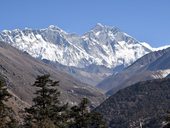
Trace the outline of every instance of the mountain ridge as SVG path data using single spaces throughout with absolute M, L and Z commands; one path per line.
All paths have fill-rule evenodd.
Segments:
M 104 47 L 107 47 L 106 45 L 108 45 L 113 42 L 115 44 L 111 44 L 113 45 L 117 44 L 121 46 L 120 47 L 124 46 L 123 42 L 120 41 L 126 40 L 126 43 L 132 44 L 134 44 L 132 43 L 140 45 L 135 47 L 139 47 L 145 48 L 143 45 L 139 44 L 137 40 L 128 35 L 123 32 L 121 32 L 118 28 L 99 24 L 97 24 L 97 25 L 88 32 L 87 32 L 81 36 L 76 35 L 74 36 L 71 34 L 66 32 L 58 27 L 51 25 L 47 28 L 43 29 L 33 29 L 27 28 L 23 30 L 17 29 L 11 31 L 9 30 L 5 30 L 0 33 L 0 40 L 7 42 L 20 49 L 20 50 L 24 50 L 28 52 L 28 53 L 36 58 L 47 59 L 53 61 L 57 61 L 63 65 L 79 67 L 89 66 L 90 64 L 103 65 L 107 67 L 113 67 L 116 62 L 116 61 L 113 63 L 108 61 L 111 61 L 105 59 L 108 57 L 104 57 L 104 53 L 108 55 Z M 90 63 L 80 62 L 71 63 L 71 61 L 67 62 L 62 61 L 60 57 L 62 56 L 65 57 L 64 55 L 59 56 L 59 54 L 54 54 L 58 57 L 57 59 L 54 55 L 48 56 L 43 55 L 44 51 L 47 54 L 48 47 L 53 47 L 49 50 L 55 50 L 52 48 L 58 48 L 59 52 L 63 52 L 60 54 L 66 54 L 66 52 L 71 52 L 67 50 L 68 48 L 72 47 L 74 51 L 78 52 L 80 56 L 87 60 Z M 100 49 L 104 50 L 103 51 L 103 54 L 99 55 L 100 54 L 93 52 L 96 50 L 101 53 Z M 40 42 L 41 40 L 41 44 L 39 47 L 38 44 L 39 40 Z M 100 60 L 100 56 L 105 62 L 105 63 Z M 94 47 L 94 51 L 90 51 L 92 50 L 93 46 L 91 45 L 95 45 Z M 142 55 L 138 55 L 139 57 L 138 58 L 143 55 L 145 53 L 139 53 L 142 54 Z M 28 48 L 28 45 L 33 48 L 34 49 Z M 73 58 L 71 58 L 71 60 L 76 60 Z M 63 60 L 67 59 L 68 58 L 63 58 Z M 105 45 L 103 48 L 101 45 Z M 80 58 L 76 58 L 80 60 L 82 59 Z M 45 47 L 41 46 L 42 45 L 45 45 Z M 89 52 L 88 48 L 91 49 Z M 36 46 L 41 48 L 36 48 Z M 63 47 L 65 49 L 60 49 Z M 151 51 L 146 48 L 146 49 L 146 50 Z M 85 45 L 88 45 L 87 48 Z M 52 54 L 53 53 L 54 51 L 50 53 Z M 35 46 L 33 47 L 33 45 L 37 45 Z M 124 61 L 127 63 L 131 63 Z M 92 52 L 92 54 L 89 53 Z M 113 46 L 112 49 L 114 48 Z M 94 56 L 92 55 L 95 54 Z M 98 57 L 97 59 L 95 58 Z
M 150 128 L 158 128 L 162 127 L 163 123 L 163 122 L 167 116 L 167 113 L 169 109 L 170 105 L 170 99 L 169 101 L 170 95 L 170 80 L 169 78 L 166 78 L 162 79 L 157 79 L 140 82 L 137 83 L 125 88 L 120 90 L 116 93 L 111 96 L 107 99 L 100 105 L 94 110 L 102 114 L 108 123 L 111 128 L 137 128 L 141 127 Z
M 99 88 L 103 88 L 105 91 L 106 89 L 106 94 L 111 95 L 118 91 L 118 90 L 126 87 L 136 83 L 140 81 L 163 78 L 167 76 L 170 72 L 170 62 L 169 64 L 170 56 L 170 48 L 168 48 L 166 49 L 152 52 L 145 55 L 126 68 L 122 71 L 118 73 L 108 77 L 102 81 L 97 85 L 98 87 Z
M 66 70 L 68 69 L 63 69 L 76 78 L 77 75 L 82 82 L 88 82 L 88 84 L 95 85 L 100 81 L 114 72 L 118 72 L 132 63 L 137 59 L 146 54 L 152 51 L 147 48 L 134 38 L 123 32 L 119 29 L 117 27 L 113 27 L 100 24 L 97 25 L 87 32 L 81 36 L 74 34 L 66 32 L 58 27 L 51 25 L 47 28 L 41 29 L 35 29 L 27 28 L 22 30 L 18 29 L 12 30 L 5 30 L 0 33 L 0 40 L 8 43 L 14 47 L 22 51 L 26 52 L 35 58 L 42 60 L 48 60 L 54 63 L 58 63 L 62 65 L 67 66 L 76 71 L 74 74 Z M 92 66 L 97 69 L 98 68 L 99 70 L 91 76 L 90 69 Z M 104 66 L 105 70 L 100 71 L 100 68 L 100 67 Z
M 97 89 L 96 88 L 89 85 L 81 82 L 76 79 L 70 75 L 64 72 L 62 72 L 53 67 L 46 64 L 41 61 L 34 58 L 28 54 L 21 51 L 13 47 L 6 43 L 0 41 L 0 75 L 6 82 L 9 90 L 23 101 L 27 102 L 29 104 L 33 103 L 32 102 L 32 98 L 34 97 L 35 87 L 30 86 L 34 83 L 34 82 L 37 76 L 39 75 L 50 74 L 52 79 L 56 81 L 60 81 L 60 86 L 57 88 L 60 90 L 61 94 L 61 98 L 62 102 L 69 102 L 72 104 L 78 103 L 83 97 L 87 97 L 91 100 L 92 104 L 96 105 L 103 100 L 104 100 L 105 96 Z

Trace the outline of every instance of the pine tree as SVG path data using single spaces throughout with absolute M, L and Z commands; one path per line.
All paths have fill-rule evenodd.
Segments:
M 89 102 L 89 100 L 85 98 L 83 98 L 80 104 L 78 105 L 80 106 L 73 106 L 71 109 L 70 113 L 70 117 L 72 122 L 70 124 L 70 128 L 78 128 L 82 127 L 82 128 L 86 127 L 86 122 L 84 121 L 86 121 L 85 117 L 88 112 L 87 106 Z
M 58 128 L 65 127 L 65 121 L 64 117 L 65 111 L 67 107 L 67 104 L 63 105 L 61 105 L 59 99 L 60 93 L 57 89 L 57 86 L 59 86 L 59 81 L 53 81 L 50 79 L 50 75 L 44 75 L 42 76 L 38 76 L 34 84 L 32 85 L 35 87 L 37 87 L 37 89 L 35 93 L 35 98 L 33 98 L 33 105 L 29 108 L 25 109 L 25 110 L 27 114 L 26 114 L 24 127 L 28 127 L 29 128 L 33 127 L 38 128 L 51 128 L 53 127 Z
M 18 127 L 17 121 L 15 120 L 13 116 L 14 114 L 13 110 L 5 104 L 11 96 L 7 90 L 5 82 L 4 83 L 1 79 L 0 82 L 0 128 L 14 128 Z
M 70 117 L 71 122 L 70 123 L 69 128 L 106 128 L 106 124 L 104 120 L 103 119 L 103 118 L 99 113 L 95 112 L 90 112 L 89 107 L 88 109 L 88 104 L 90 103 L 88 99 L 87 98 L 83 98 L 81 102 L 78 106 L 74 106 L 71 108 Z

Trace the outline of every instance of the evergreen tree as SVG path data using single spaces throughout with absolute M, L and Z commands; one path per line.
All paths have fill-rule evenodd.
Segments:
M 4 83 L 1 79 L 0 81 L 0 128 L 16 128 L 18 126 L 17 122 L 14 118 L 13 116 L 14 114 L 13 110 L 6 105 L 5 102 L 9 101 L 8 100 L 11 96 L 7 90 L 5 82 Z
M 45 75 L 41 76 L 38 76 L 34 84 L 32 85 L 35 87 L 37 87 L 37 89 L 35 93 L 35 98 L 33 98 L 33 105 L 29 108 L 25 109 L 25 110 L 27 114 L 26 114 L 24 127 L 28 127 L 29 128 L 33 127 L 38 128 L 58 128 L 65 127 L 66 124 L 64 123 L 65 121 L 65 111 L 67 107 L 67 103 L 66 105 L 61 105 L 59 99 L 60 93 L 57 89 L 57 86 L 59 86 L 59 81 L 53 81 L 50 79 L 50 75 Z
M 81 102 L 78 106 L 74 106 L 71 108 L 70 117 L 71 122 L 70 123 L 69 128 L 106 128 L 106 124 L 104 120 L 103 119 L 103 118 L 99 113 L 95 112 L 90 112 L 89 107 L 88 109 L 89 100 L 87 98 L 83 98 Z

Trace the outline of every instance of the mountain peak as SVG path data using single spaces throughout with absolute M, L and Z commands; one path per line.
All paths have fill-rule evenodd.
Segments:
M 62 29 L 54 25 L 49 25 L 48 29 L 52 30 L 56 30 L 63 31 Z
M 57 26 L 53 25 L 49 25 L 48 29 L 49 28 L 52 29 L 59 28 Z
M 48 25 L 50 26 L 46 29 L 52 31 L 56 31 L 67 34 L 67 32 L 66 32 L 57 26 L 53 25 Z
M 0 40 L 7 42 L 12 42 L 14 46 L 21 50 L 26 51 L 31 55 L 36 58 L 45 59 L 56 62 L 56 61 L 64 65 L 69 66 L 73 66 L 81 68 L 94 64 L 99 65 L 103 65 L 109 68 L 115 67 L 118 65 L 127 65 L 131 64 L 135 60 L 148 52 L 142 47 L 144 46 L 139 44 L 133 43 L 134 44 L 129 46 L 127 42 L 136 42 L 133 39 L 129 40 L 123 36 L 123 33 L 117 33 L 120 31 L 113 27 L 100 24 L 102 23 L 97 23 L 95 27 L 88 32 L 83 35 L 82 38 L 75 36 L 73 36 L 65 32 L 65 31 L 54 25 L 50 25 L 50 26 L 44 29 L 33 29 L 33 31 L 22 31 L 18 32 L 12 31 L 12 33 L 0 33 Z M 35 33 L 34 30 L 38 30 Z M 135 56 L 129 56 L 133 54 Z
M 100 31 L 104 29 L 105 29 L 106 26 L 101 24 L 102 23 L 97 23 L 92 29 L 92 31 Z
M 114 26 L 110 26 L 104 25 L 100 23 L 97 23 L 93 29 L 91 30 L 96 32 L 104 30 L 109 31 L 107 30 L 114 31 L 120 31 L 120 29 L 119 28 Z
M 97 23 L 96 26 L 100 27 L 104 27 L 106 25 L 100 24 L 102 23 Z

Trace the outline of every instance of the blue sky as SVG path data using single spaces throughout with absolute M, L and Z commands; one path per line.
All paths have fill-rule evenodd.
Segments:
M 18 28 L 22 29 L 26 27 L 35 28 L 44 28 L 52 24 L 57 26 L 63 29 L 68 32 L 72 32 L 76 33 L 80 35 L 90 30 L 97 23 L 101 23 L 107 25 L 120 27 L 119 28 L 123 31 L 141 41 L 145 41 L 151 44 L 151 46 L 157 47 L 160 46 L 170 44 L 170 0 L 1 0 L 0 3 L 1 4 L 0 11 L 0 30 L 7 29 L 13 29 Z

